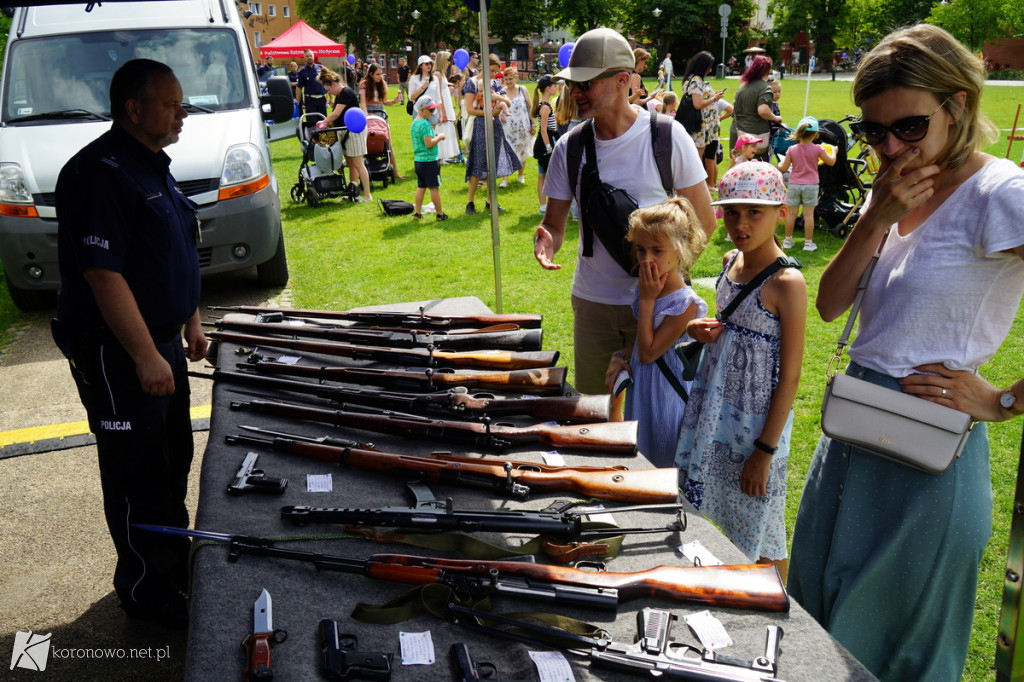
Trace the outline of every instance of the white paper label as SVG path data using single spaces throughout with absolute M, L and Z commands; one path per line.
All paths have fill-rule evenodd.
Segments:
M 431 634 L 428 630 L 427 632 L 415 633 L 400 632 L 400 645 L 402 661 L 402 665 L 429 665 L 435 663 L 434 649 Z

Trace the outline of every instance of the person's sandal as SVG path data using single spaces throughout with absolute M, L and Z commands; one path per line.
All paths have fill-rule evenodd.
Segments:
M 418 213 L 414 213 L 412 217 L 415 219 L 422 219 L 422 214 Z
M 442 213 L 437 215 L 436 216 L 436 221 L 444 221 L 448 220 L 449 216 L 446 214 Z

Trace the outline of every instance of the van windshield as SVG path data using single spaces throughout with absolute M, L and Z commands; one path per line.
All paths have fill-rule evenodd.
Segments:
M 134 58 L 149 58 L 169 64 L 181 82 L 186 104 L 196 105 L 189 112 L 245 109 L 251 106 L 245 79 L 251 78 L 250 69 L 243 69 L 237 41 L 231 31 L 214 29 L 115 31 L 52 36 L 15 41 L 7 46 L 10 51 L 2 108 L 2 122 L 18 124 L 18 119 L 35 124 L 51 122 L 65 123 L 72 119 L 87 121 L 109 116 L 109 86 L 113 74 L 122 63 Z

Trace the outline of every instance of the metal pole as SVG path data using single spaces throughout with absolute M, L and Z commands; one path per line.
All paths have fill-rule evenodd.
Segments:
M 484 97 L 483 107 L 484 111 L 483 122 L 485 127 L 487 166 L 487 186 L 490 203 L 491 232 L 495 289 L 495 312 L 502 313 L 500 263 L 500 234 L 498 216 L 495 145 L 494 140 L 494 122 L 491 114 L 492 106 L 489 65 L 489 41 L 486 0 L 480 0 L 479 23 L 481 66 L 486 75 L 481 79 Z

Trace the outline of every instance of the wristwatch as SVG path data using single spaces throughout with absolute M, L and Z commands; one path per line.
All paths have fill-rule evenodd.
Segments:
M 1007 390 L 1000 395 L 999 400 L 1000 404 L 1004 409 L 1012 411 L 1016 402 L 1016 394 L 1011 390 Z

